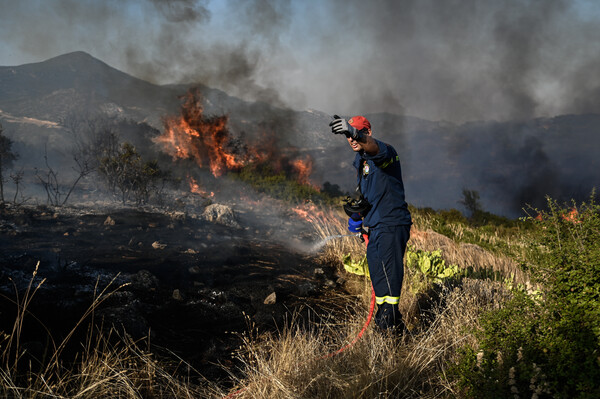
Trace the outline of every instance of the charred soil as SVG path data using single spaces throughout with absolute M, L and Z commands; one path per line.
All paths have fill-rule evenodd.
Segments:
M 44 279 L 28 309 L 22 340 L 31 358 L 40 359 L 48 348 L 49 337 L 57 342 L 73 328 L 100 290 L 112 283 L 111 287 L 118 288 L 94 313 L 93 322 L 106 328 L 114 326 L 135 338 L 147 337 L 153 351 L 161 355 L 171 352 L 180 357 L 209 379 L 225 377 L 225 368 L 235 365 L 230 352 L 239 344 L 237 335 L 230 332 L 243 332 L 253 325 L 261 329 L 275 328 L 296 308 L 310 298 L 320 298 L 336 279 L 335 272 L 318 264 L 313 256 L 293 250 L 281 239 L 284 226 L 274 227 L 264 212 L 260 219 L 250 208 L 238 209 L 236 225 L 226 225 L 184 212 L 172 212 L 154 209 L 113 208 L 100 210 L 85 207 L 55 208 L 40 206 L 3 207 L 0 212 L 0 330 L 11 331 L 17 309 L 16 303 L 23 295 L 39 261 L 38 271 L 34 279 L 34 286 Z M 90 319 L 78 328 L 83 336 Z M 273 301 L 264 301 L 269 295 Z

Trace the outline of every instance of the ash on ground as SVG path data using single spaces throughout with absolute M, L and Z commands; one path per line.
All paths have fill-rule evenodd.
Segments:
M 180 210 L 118 206 L 76 206 L 55 208 L 46 206 L 6 206 L 0 210 L 0 330 L 11 331 L 17 309 L 15 301 L 23 296 L 32 279 L 34 288 L 44 279 L 29 307 L 21 339 L 29 349 L 28 356 L 41 358 L 47 344 L 49 331 L 57 343 L 69 332 L 103 289 L 113 292 L 94 313 L 94 322 L 107 327 L 115 326 L 136 338 L 148 337 L 157 353 L 164 348 L 185 360 L 206 376 L 223 376 L 224 370 L 214 364 L 232 365 L 231 350 L 239 344 L 237 335 L 224 333 L 247 331 L 249 322 L 263 329 L 274 328 L 308 298 L 317 298 L 327 294 L 338 278 L 335 271 L 318 263 L 312 254 L 298 252 L 286 237 L 299 241 L 316 239 L 310 225 L 295 219 L 289 208 L 265 197 L 260 201 L 230 201 L 226 204 L 213 204 L 201 198 L 186 203 Z M 86 327 L 79 327 L 80 333 L 84 335 Z

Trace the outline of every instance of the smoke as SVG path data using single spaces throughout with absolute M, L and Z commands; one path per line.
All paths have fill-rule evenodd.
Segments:
M 545 151 L 543 142 L 537 137 L 523 134 L 521 140 L 516 136 L 520 133 L 509 132 L 502 141 L 501 150 L 497 152 L 480 176 L 481 181 L 486 181 L 492 185 L 492 192 L 496 195 L 503 197 L 506 206 L 513 211 L 518 211 L 527 204 L 539 207 L 544 205 L 546 194 L 556 198 L 561 194 L 560 173 L 558 166 L 554 164 Z
M 149 0 L 166 19 L 169 22 L 177 23 L 184 22 L 188 23 L 193 22 L 203 22 L 210 18 L 210 13 L 202 3 L 195 0 Z
M 70 0 L 2 2 L 2 36 L 11 40 L 1 46 L 5 54 L 17 53 L 35 61 L 76 50 L 83 50 L 132 75 L 157 83 L 202 83 L 246 99 L 272 102 L 293 108 L 307 107 L 340 114 L 387 112 L 458 122 L 485 119 L 504 120 L 596 111 L 600 102 L 600 78 L 595 72 L 600 67 L 599 16 L 593 1 L 583 0 L 507 0 L 502 2 L 462 0 L 445 1 L 411 0 L 368 2 L 356 0 L 333 0 L 311 3 L 271 0 L 229 1 L 187 0 L 136 0 L 125 3 L 115 1 Z
M 595 152 L 588 149 L 598 147 L 600 140 L 594 132 L 600 121 L 599 115 L 579 115 L 550 118 L 542 118 L 520 122 L 492 123 L 488 122 L 470 123 L 453 127 L 451 134 L 444 134 L 449 128 L 440 128 L 429 133 L 423 132 L 426 142 L 420 144 L 413 131 L 411 141 L 415 148 L 411 161 L 413 169 L 437 176 L 434 182 L 443 186 L 442 191 L 436 186 L 423 188 L 423 179 L 408 179 L 407 192 L 423 192 L 427 195 L 443 192 L 446 196 L 442 201 L 431 205 L 435 207 L 448 207 L 448 199 L 461 197 L 457 189 L 463 187 L 480 192 L 483 208 L 494 213 L 514 217 L 521 216 L 528 205 L 539 208 L 545 208 L 547 195 L 562 203 L 573 199 L 578 202 L 587 200 L 593 187 L 599 187 L 600 181 L 596 172 L 599 162 Z M 444 154 L 433 155 L 428 152 L 430 141 L 440 137 L 445 137 Z M 421 160 L 427 155 L 426 161 Z
M 580 3 L 555 0 L 541 2 L 520 0 L 500 2 L 452 1 L 406 1 L 386 2 L 386 7 L 375 7 L 365 2 L 337 2 L 333 26 L 352 27 L 340 45 L 344 45 L 344 56 L 335 51 L 335 57 L 347 71 L 344 82 L 333 80 L 337 86 L 333 92 L 347 92 L 354 101 L 348 101 L 348 106 L 366 108 L 371 106 L 373 91 L 382 97 L 390 90 L 411 115 L 458 122 L 477 119 L 522 119 L 540 115 L 589 111 L 591 103 L 598 105 L 598 84 L 593 72 L 599 65 L 598 40 L 592 40 L 590 35 L 600 33 L 600 25 L 581 16 Z M 587 98 L 589 103 L 580 102 L 575 109 L 575 98 Z M 581 83 L 587 76 L 590 87 Z M 361 105 L 357 99 L 365 98 Z

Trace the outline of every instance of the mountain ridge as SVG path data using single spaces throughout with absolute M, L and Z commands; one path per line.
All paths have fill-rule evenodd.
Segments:
M 437 208 L 456 208 L 463 188 L 480 191 L 484 208 L 497 213 L 516 216 L 525 204 L 543 205 L 546 194 L 560 199 L 581 198 L 600 185 L 600 178 L 594 171 L 600 169 L 600 162 L 591 149 L 600 147 L 600 114 L 574 114 L 535 118 L 523 121 L 474 121 L 458 124 L 446 121 L 432 121 L 416 117 L 382 112 L 366 114 L 372 124 L 375 137 L 394 145 L 400 155 L 408 200 L 412 204 Z M 258 141 L 263 133 L 271 134 L 282 147 L 290 146 L 309 153 L 314 159 L 313 177 L 318 184 L 330 181 L 351 192 L 355 184 L 354 173 L 349 165 L 353 156 L 343 138 L 330 133 L 327 126 L 331 116 L 318 110 L 299 111 L 277 107 L 264 102 L 249 102 L 201 84 L 192 85 L 180 84 L 156 85 L 120 71 L 84 52 L 76 51 L 35 63 L 0 67 L 0 123 L 21 152 L 38 153 L 48 146 L 64 152 L 67 139 L 63 130 L 55 125 L 68 114 L 90 115 L 100 113 L 146 124 L 157 131 L 163 129 L 163 118 L 179 114 L 182 96 L 194 86 L 201 92 L 204 111 L 206 115 L 228 115 L 229 128 L 235 136 Z

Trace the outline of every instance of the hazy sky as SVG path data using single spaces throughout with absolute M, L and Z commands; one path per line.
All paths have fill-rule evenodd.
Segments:
M 82 50 L 127 73 L 157 83 L 200 82 L 247 99 L 261 99 L 297 109 L 312 108 L 331 113 L 352 114 L 387 111 L 440 120 L 462 121 L 481 119 L 505 119 L 600 111 L 600 0 L 398 0 L 394 1 L 332 0 L 277 1 L 267 0 L 0 0 L 0 66 L 10 66 L 41 61 L 68 52 Z

